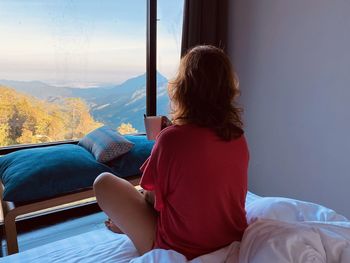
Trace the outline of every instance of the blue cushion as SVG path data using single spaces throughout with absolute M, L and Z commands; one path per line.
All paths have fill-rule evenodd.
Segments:
M 126 139 L 134 143 L 134 147 L 127 153 L 115 159 L 108 164 L 112 169 L 114 173 L 120 177 L 124 178 L 130 176 L 138 175 L 141 173 L 140 169 L 141 166 L 149 156 L 154 145 L 154 141 L 147 140 L 146 135 L 125 135 Z
M 116 131 L 111 128 L 107 126 L 103 126 L 96 129 L 91 132 L 85 136 L 80 140 L 78 144 L 83 147 L 89 151 L 95 156 L 96 160 L 100 162 L 105 163 L 114 159 L 126 153 L 133 147 L 133 143 L 126 139 Z
M 36 148 L 21 150 L 8 154 L 0 158 L 0 177 L 4 186 L 3 200 L 17 202 L 25 202 L 52 197 L 63 194 L 83 188 L 91 187 L 96 177 L 103 172 L 111 172 L 110 168 L 98 162 L 95 159 L 87 150 L 77 145 L 69 144 L 62 145 Z

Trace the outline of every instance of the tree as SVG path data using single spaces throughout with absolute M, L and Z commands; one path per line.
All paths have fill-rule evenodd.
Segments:
M 117 129 L 118 132 L 123 135 L 124 134 L 129 134 L 136 133 L 139 131 L 135 129 L 132 125 L 133 124 L 127 123 L 121 123 L 121 124 Z
M 87 104 L 82 99 L 78 98 L 67 98 L 64 103 L 65 107 L 65 111 L 69 117 L 66 119 L 66 123 L 68 139 L 73 139 L 80 138 L 92 130 L 104 125 L 95 121 L 90 114 Z
M 13 89 L 5 86 L 0 86 L 0 146 L 4 146 L 8 145 L 22 143 L 20 144 L 46 142 L 70 139 L 77 139 L 82 137 L 87 133 L 96 128 L 102 126 L 102 123 L 96 122 L 90 114 L 88 106 L 82 99 L 76 98 L 69 98 L 59 102 L 51 103 L 17 92 Z
M 9 138 L 8 134 L 9 126 L 7 123 L 0 123 L 0 145 L 8 145 L 9 141 L 8 143 L 8 136 Z

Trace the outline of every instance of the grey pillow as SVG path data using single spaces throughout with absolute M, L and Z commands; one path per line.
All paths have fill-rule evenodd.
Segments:
M 131 150 L 134 145 L 135 144 L 126 139 L 116 131 L 107 126 L 103 126 L 97 129 L 96 129 L 88 134 L 79 141 L 78 145 L 82 146 L 93 154 L 97 161 L 104 163 L 108 162 L 126 153 Z

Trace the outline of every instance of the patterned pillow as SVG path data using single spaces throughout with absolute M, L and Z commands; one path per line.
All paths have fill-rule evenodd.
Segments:
M 145 135 L 125 135 L 125 138 L 134 143 L 134 147 L 127 153 L 111 161 L 107 164 L 113 171 L 114 174 L 120 177 L 124 178 L 129 176 L 140 175 L 141 173 L 140 168 L 142 165 L 150 155 L 155 141 L 153 140 L 148 140 Z
M 134 144 L 115 131 L 109 127 L 103 126 L 91 132 L 81 139 L 78 144 L 86 149 L 92 153 L 98 162 L 105 163 L 122 155 L 130 151 Z

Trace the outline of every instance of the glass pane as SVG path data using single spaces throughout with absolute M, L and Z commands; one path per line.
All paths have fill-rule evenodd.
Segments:
M 167 116 L 169 113 L 169 99 L 167 91 L 167 85 L 168 81 L 175 77 L 180 60 L 181 44 L 183 13 L 184 0 L 158 0 L 158 8 L 157 15 L 158 19 L 157 28 L 157 68 L 158 72 L 157 79 L 157 114 Z
M 113 1 L 105 0 L 0 0 L 0 30 L 1 34 L 0 49 L 0 146 L 55 141 L 80 138 L 90 131 L 102 125 L 109 125 L 123 133 L 144 132 L 143 117 L 145 110 L 146 5 L 146 1 L 138 0 Z

